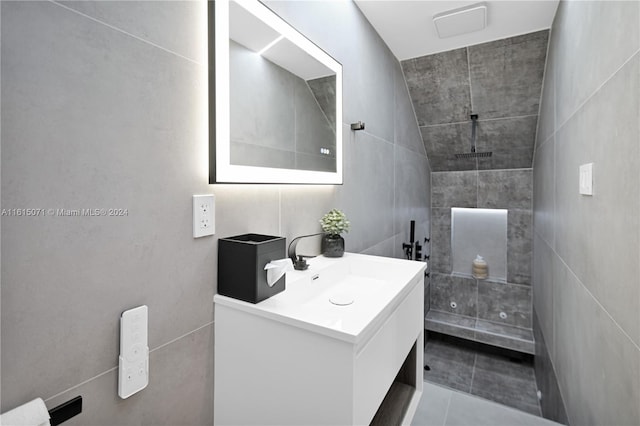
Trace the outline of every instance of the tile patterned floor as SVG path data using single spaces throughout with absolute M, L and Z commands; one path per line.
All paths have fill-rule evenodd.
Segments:
M 437 385 L 425 381 L 423 394 L 412 421 L 411 426 L 559 426 L 559 424 L 543 418 L 510 408 L 500 404 Z
M 537 389 L 532 362 L 528 359 L 519 360 L 511 358 L 502 351 L 494 350 L 483 345 L 475 344 L 446 336 L 439 335 L 435 336 L 430 335 L 425 346 L 424 363 L 430 367 L 430 371 L 424 371 L 424 381 L 436 384 L 484 398 L 537 416 L 541 416 L 537 395 Z

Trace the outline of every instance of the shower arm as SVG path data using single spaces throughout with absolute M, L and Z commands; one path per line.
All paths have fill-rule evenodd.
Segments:
M 472 121 L 472 125 L 471 144 L 471 152 L 474 153 L 476 152 L 476 132 L 477 124 L 478 114 L 471 114 L 470 117 Z
M 478 114 L 471 114 L 470 117 L 472 121 L 471 146 L 470 152 L 464 153 L 455 153 L 454 155 L 456 159 L 486 158 L 492 156 L 492 151 L 480 152 L 476 152 L 476 138 L 478 121 Z

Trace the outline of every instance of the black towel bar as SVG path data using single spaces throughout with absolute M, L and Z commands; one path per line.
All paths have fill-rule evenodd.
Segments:
M 50 420 L 51 426 L 57 426 L 82 412 L 82 396 L 78 396 L 74 398 L 49 410 Z

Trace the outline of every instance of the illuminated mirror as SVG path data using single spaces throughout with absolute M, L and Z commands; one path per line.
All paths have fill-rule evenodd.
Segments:
M 217 0 L 209 3 L 210 13 L 210 183 L 279 183 L 342 184 L 342 66 L 273 12 L 257 0 Z

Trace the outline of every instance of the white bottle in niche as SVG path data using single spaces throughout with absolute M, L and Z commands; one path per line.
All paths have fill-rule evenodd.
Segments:
M 488 276 L 488 267 L 487 262 L 483 258 L 483 257 L 478 254 L 472 265 L 472 274 L 474 278 L 479 279 L 486 279 Z

